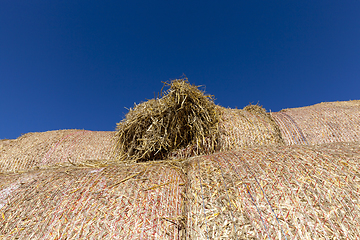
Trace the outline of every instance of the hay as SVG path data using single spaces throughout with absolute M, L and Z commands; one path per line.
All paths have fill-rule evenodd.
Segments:
M 259 105 L 250 105 L 242 109 L 230 109 L 218 107 L 221 113 L 221 116 L 219 124 L 220 133 L 220 137 L 219 141 L 221 146 L 221 150 L 231 150 L 266 145 L 283 145 L 284 143 L 278 126 L 267 111 Z
M 14 140 L 3 140 L 4 144 L 0 149 L 0 172 L 7 172 L 26 171 L 39 168 L 67 163 L 79 164 L 91 161 L 106 162 L 114 160 L 111 151 L 115 142 L 115 132 L 94 131 L 78 130 L 74 129 L 72 130 L 65 130 L 51 131 L 39 133 L 28 133 Z M 165 157 L 169 159 L 182 159 L 197 155 L 201 152 L 204 153 L 212 153 L 215 149 L 220 150 L 239 149 L 243 147 L 251 147 L 261 145 L 281 144 L 281 138 L 276 134 L 276 129 L 267 115 L 251 112 L 245 110 L 227 109 L 216 105 L 216 110 L 219 121 L 219 132 L 217 136 L 218 140 L 214 143 L 215 137 L 211 138 L 207 137 L 201 141 L 201 150 L 197 147 L 196 143 L 192 143 L 185 147 L 171 152 Z
M 166 84 L 169 88 L 161 98 L 153 99 L 135 106 L 117 126 L 117 132 L 99 132 L 80 130 L 64 130 L 25 134 L 18 139 L 0 141 L 0 239 L 237 239 L 360 239 L 360 101 L 325 103 L 303 108 L 287 109 L 277 113 L 268 113 L 261 106 L 251 105 L 241 109 L 228 109 L 214 105 L 212 96 L 207 96 L 195 86 L 190 85 L 186 79 L 179 79 Z M 317 145 L 312 144 L 342 141 L 354 141 Z
M 269 146 L 225 152 L 194 157 L 185 161 L 152 161 L 144 163 L 129 164 L 120 162 L 103 167 L 56 167 L 30 171 L 19 174 L 0 173 L 0 239 L 23 239 L 29 237 L 33 239 L 211 239 L 360 239 L 360 227 L 360 143 L 347 143 L 325 144 L 317 146 Z
M 147 101 L 137 105 L 127 113 L 126 118 L 117 124 L 116 143 L 116 158 L 120 160 L 141 161 L 167 159 L 171 154 L 171 152 L 191 146 L 195 146 L 197 154 L 208 153 L 208 148 L 215 152 L 218 136 L 218 114 L 212 96 L 206 95 L 195 86 L 190 84 L 186 78 L 174 80 L 164 85 L 169 87 L 169 90 L 161 93 L 163 97 Z
M 22 136 L 17 139 L 9 141 L 8 143 L 0 148 L 0 172 L 8 172 L 25 171 L 63 163 L 72 163 L 77 164 L 89 161 L 109 161 L 111 158 L 111 149 L 113 146 L 113 140 L 114 132 L 77 130 L 58 130 L 39 133 L 29 133 Z
M 195 157 L 189 161 L 187 172 L 188 180 L 187 203 L 187 239 L 360 239 L 360 233 L 360 167 L 360 143 L 352 143 L 328 144 L 316 146 L 294 146 L 262 147 L 244 150 L 224 152 L 207 156 Z
M 168 153 L 163 149 L 163 158 L 177 159 L 186 158 L 203 153 L 211 153 L 215 150 L 232 150 L 267 145 L 282 145 L 284 140 L 286 145 L 300 144 L 305 145 L 319 144 L 330 142 L 343 142 L 360 141 L 360 101 L 323 103 L 308 107 L 283 110 L 279 112 L 270 114 L 258 106 L 254 105 L 242 109 L 228 109 L 218 106 L 214 106 L 218 121 L 217 123 L 219 131 L 212 138 L 206 137 L 200 141 L 200 149 L 196 143 L 190 143 L 186 146 Z M 24 171 L 69 162 L 76 164 L 90 160 L 101 161 L 110 161 L 113 157 L 111 151 L 115 143 L 115 132 L 103 132 L 79 130 L 60 130 L 40 133 L 28 133 L 14 140 L 0 140 L 0 172 Z M 156 99 L 139 105 L 146 107 L 146 103 L 162 100 Z M 160 151 L 157 158 L 161 159 Z
M 9 139 L 1 139 L 0 142 L 0 152 L 2 148 L 10 143 L 12 141 Z
M 287 145 L 298 144 L 307 144 L 311 145 L 318 144 L 336 142 L 349 142 L 360 141 L 360 100 L 354 100 L 356 101 L 332 102 L 322 103 L 307 107 L 285 109 L 279 112 L 271 114 L 274 119 L 279 126 L 283 137 Z
M 42 169 L 20 174 L 0 174 L 0 239 L 181 239 L 184 234 L 183 204 L 184 180 L 180 171 L 168 164 L 155 164 L 115 165 L 101 168 L 75 167 L 66 167 Z

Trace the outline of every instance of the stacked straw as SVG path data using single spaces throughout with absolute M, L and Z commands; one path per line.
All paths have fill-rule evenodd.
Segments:
M 279 129 L 277 125 L 270 115 L 265 109 L 257 105 L 249 105 L 242 110 L 238 109 L 228 109 L 220 107 L 221 116 L 219 124 L 220 134 L 220 140 L 219 140 L 222 150 L 231 150 L 264 145 L 283 145 L 284 143 Z
M 347 239 L 360 239 L 360 227 L 360 142 L 327 144 L 315 146 L 270 146 L 222 152 L 210 155 L 194 157 L 184 161 L 160 161 L 131 164 L 119 163 L 102 167 L 55 167 L 14 174 L 0 174 L 0 239 L 97 239 Z
M 360 141 L 360 100 L 353 100 L 355 101 L 335 102 L 330 102 L 322 103 L 307 107 L 286 109 L 276 113 L 272 113 L 272 116 L 280 128 L 283 138 L 287 145 L 298 144 L 311 144 L 309 145 L 336 142 L 349 142 Z
M 8 172 L 27 171 L 31 169 L 35 169 L 64 163 L 70 163 L 77 164 L 91 160 L 94 161 L 109 161 L 112 155 L 111 150 L 114 144 L 112 139 L 114 135 L 114 132 L 91 131 L 81 130 L 58 130 L 39 133 L 28 133 L 14 140 L 8 140 L 8 142 L 0 148 L 0 172 Z
M 116 141 L 116 158 L 120 160 L 138 161 L 159 160 L 169 158 L 172 152 L 175 152 L 181 149 L 192 148 L 196 149 L 197 154 L 212 152 L 216 150 L 218 135 L 218 114 L 212 96 L 206 95 L 195 86 L 189 84 L 187 78 L 174 80 L 164 84 L 169 88 L 166 92 L 161 92 L 162 98 L 152 99 L 135 106 L 127 114 L 125 119 L 117 124 Z
M 184 234 L 184 214 L 183 203 L 184 181 L 181 170 L 168 164 L 159 164 L 115 165 L 100 168 L 94 167 L 65 167 L 37 170 L 26 173 L 0 175 L 0 239 L 181 239 Z
M 360 105 L 360 101 L 325 103 L 303 108 L 287 109 L 271 114 L 258 105 L 251 105 L 241 109 L 228 109 L 215 105 L 212 96 L 206 95 L 184 77 L 164 84 L 170 89 L 161 93 L 161 98 L 153 99 L 135 106 L 117 126 L 116 132 L 99 132 L 80 130 L 64 130 L 25 134 L 16 140 L 0 140 L 0 239 L 238 239 L 360 239 Z
M 244 150 L 224 152 L 207 156 L 200 156 L 189 160 L 187 173 L 188 179 L 188 185 L 187 196 L 188 206 L 187 239 L 194 239 L 360 239 L 360 146 L 358 142 L 312 146 L 284 146 L 255 148 Z
M 175 80 L 164 85 L 170 87 L 168 91 L 162 93 L 163 97 L 159 99 L 152 99 L 135 106 L 117 126 L 116 141 L 117 141 L 115 155 L 118 160 L 143 161 L 165 159 L 187 158 L 195 155 L 208 154 L 221 150 L 238 149 L 244 147 L 249 147 L 263 145 L 284 144 L 279 128 L 268 112 L 259 105 L 249 105 L 242 110 L 228 109 L 215 105 L 212 96 L 206 95 L 195 86 L 189 84 L 187 78 Z

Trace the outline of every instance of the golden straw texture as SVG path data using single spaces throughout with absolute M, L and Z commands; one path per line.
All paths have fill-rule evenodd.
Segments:
M 338 143 L 315 146 L 300 146 L 266 147 L 219 153 L 212 155 L 195 157 L 189 161 L 187 173 L 188 178 L 187 203 L 188 210 L 187 239 L 316 239 L 360 239 L 360 143 Z
M 113 132 L 77 130 L 63 130 L 26 134 L 14 140 L 0 140 L 0 239 L 216 239 L 347 239 L 354 240 L 360 237 L 360 101 L 323 103 L 308 107 L 282 110 L 276 113 L 269 113 L 259 105 L 250 105 L 242 109 L 229 109 L 214 105 L 213 96 L 207 95 L 196 86 L 191 85 L 186 78 L 164 83 L 169 89 L 161 94 L 161 98 L 152 99 L 134 106 Z
M 114 144 L 112 139 L 115 133 L 113 132 L 77 130 L 60 130 L 56 131 L 52 131 L 36 133 L 29 133 L 9 142 L 0 148 L 0 172 L 7 172 L 26 171 L 51 165 L 71 162 L 75 164 L 91 160 L 96 161 L 108 161 L 111 157 L 111 150 Z
M 219 142 L 222 150 L 231 150 L 264 145 L 283 145 L 284 143 L 282 139 L 280 131 L 277 125 L 268 113 L 262 107 L 255 105 L 251 105 L 242 109 L 230 109 L 218 107 L 221 113 L 220 123 L 219 121 L 220 138 Z
M 65 167 L 37 170 L 20 174 L 0 174 L 0 239 L 180 239 L 184 235 L 183 204 L 182 196 L 184 188 L 184 180 L 181 173 L 176 168 L 166 164 L 139 164 L 135 165 L 119 165 L 100 168 L 74 167 Z
M 119 163 L 102 167 L 48 166 L 44 169 L 30 171 L 19 174 L 0 173 L 0 239 L 21 239 L 28 235 L 35 239 L 97 239 L 122 239 L 126 238 L 163 239 L 358 239 L 360 235 L 359 209 L 360 203 L 360 142 L 326 144 L 315 146 L 272 146 L 256 147 L 191 158 L 185 161 L 161 161 L 132 164 Z
M 7 139 L 4 139 L 0 140 L 0 152 L 2 148 L 10 143 L 12 140 Z
M 190 85 L 186 78 L 174 80 L 164 85 L 170 87 L 166 92 L 162 92 L 163 97 L 159 99 L 152 99 L 137 105 L 126 114 L 126 118 L 117 124 L 116 141 L 116 150 L 115 155 L 118 160 L 140 161 L 157 160 L 166 159 L 170 153 L 193 145 L 196 146 L 197 153 L 205 153 L 204 148 L 208 149 L 210 147 L 213 153 L 215 149 L 218 136 L 218 114 L 211 95 L 206 95 L 194 85 Z M 205 144 L 209 146 L 204 147 Z
M 285 109 L 279 112 L 273 113 L 271 115 L 279 126 L 284 140 L 287 145 L 298 144 L 311 144 L 309 145 L 336 142 L 347 142 L 360 141 L 360 100 L 353 100 L 355 101 L 333 102 L 326 102 L 307 107 Z

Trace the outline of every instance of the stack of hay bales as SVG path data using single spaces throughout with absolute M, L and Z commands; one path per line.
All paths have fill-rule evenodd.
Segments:
M 261 106 L 251 105 L 242 109 L 229 109 L 214 105 L 212 96 L 206 95 L 195 86 L 190 85 L 185 78 L 166 84 L 170 89 L 162 93 L 162 97 L 136 105 L 119 124 L 115 132 L 102 132 L 79 130 L 65 130 L 26 134 L 15 140 L 0 141 L 0 239 L 144 239 L 360 239 L 360 233 L 360 162 L 360 101 L 336 103 L 324 103 L 304 108 L 287 109 L 277 113 L 267 113 Z

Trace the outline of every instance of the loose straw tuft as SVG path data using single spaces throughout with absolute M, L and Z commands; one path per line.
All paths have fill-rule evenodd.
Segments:
M 166 159 L 173 152 L 177 150 L 186 148 L 190 146 L 194 146 L 197 154 L 209 153 L 214 152 L 217 145 L 218 135 L 218 127 L 219 115 L 213 100 L 213 96 L 207 95 L 196 86 L 189 84 L 188 78 L 174 80 L 169 83 L 164 83 L 164 87 L 170 87 L 167 91 L 161 93 L 162 98 L 152 99 L 137 105 L 127 113 L 126 118 L 117 124 L 115 156 L 119 160 L 144 161 Z

